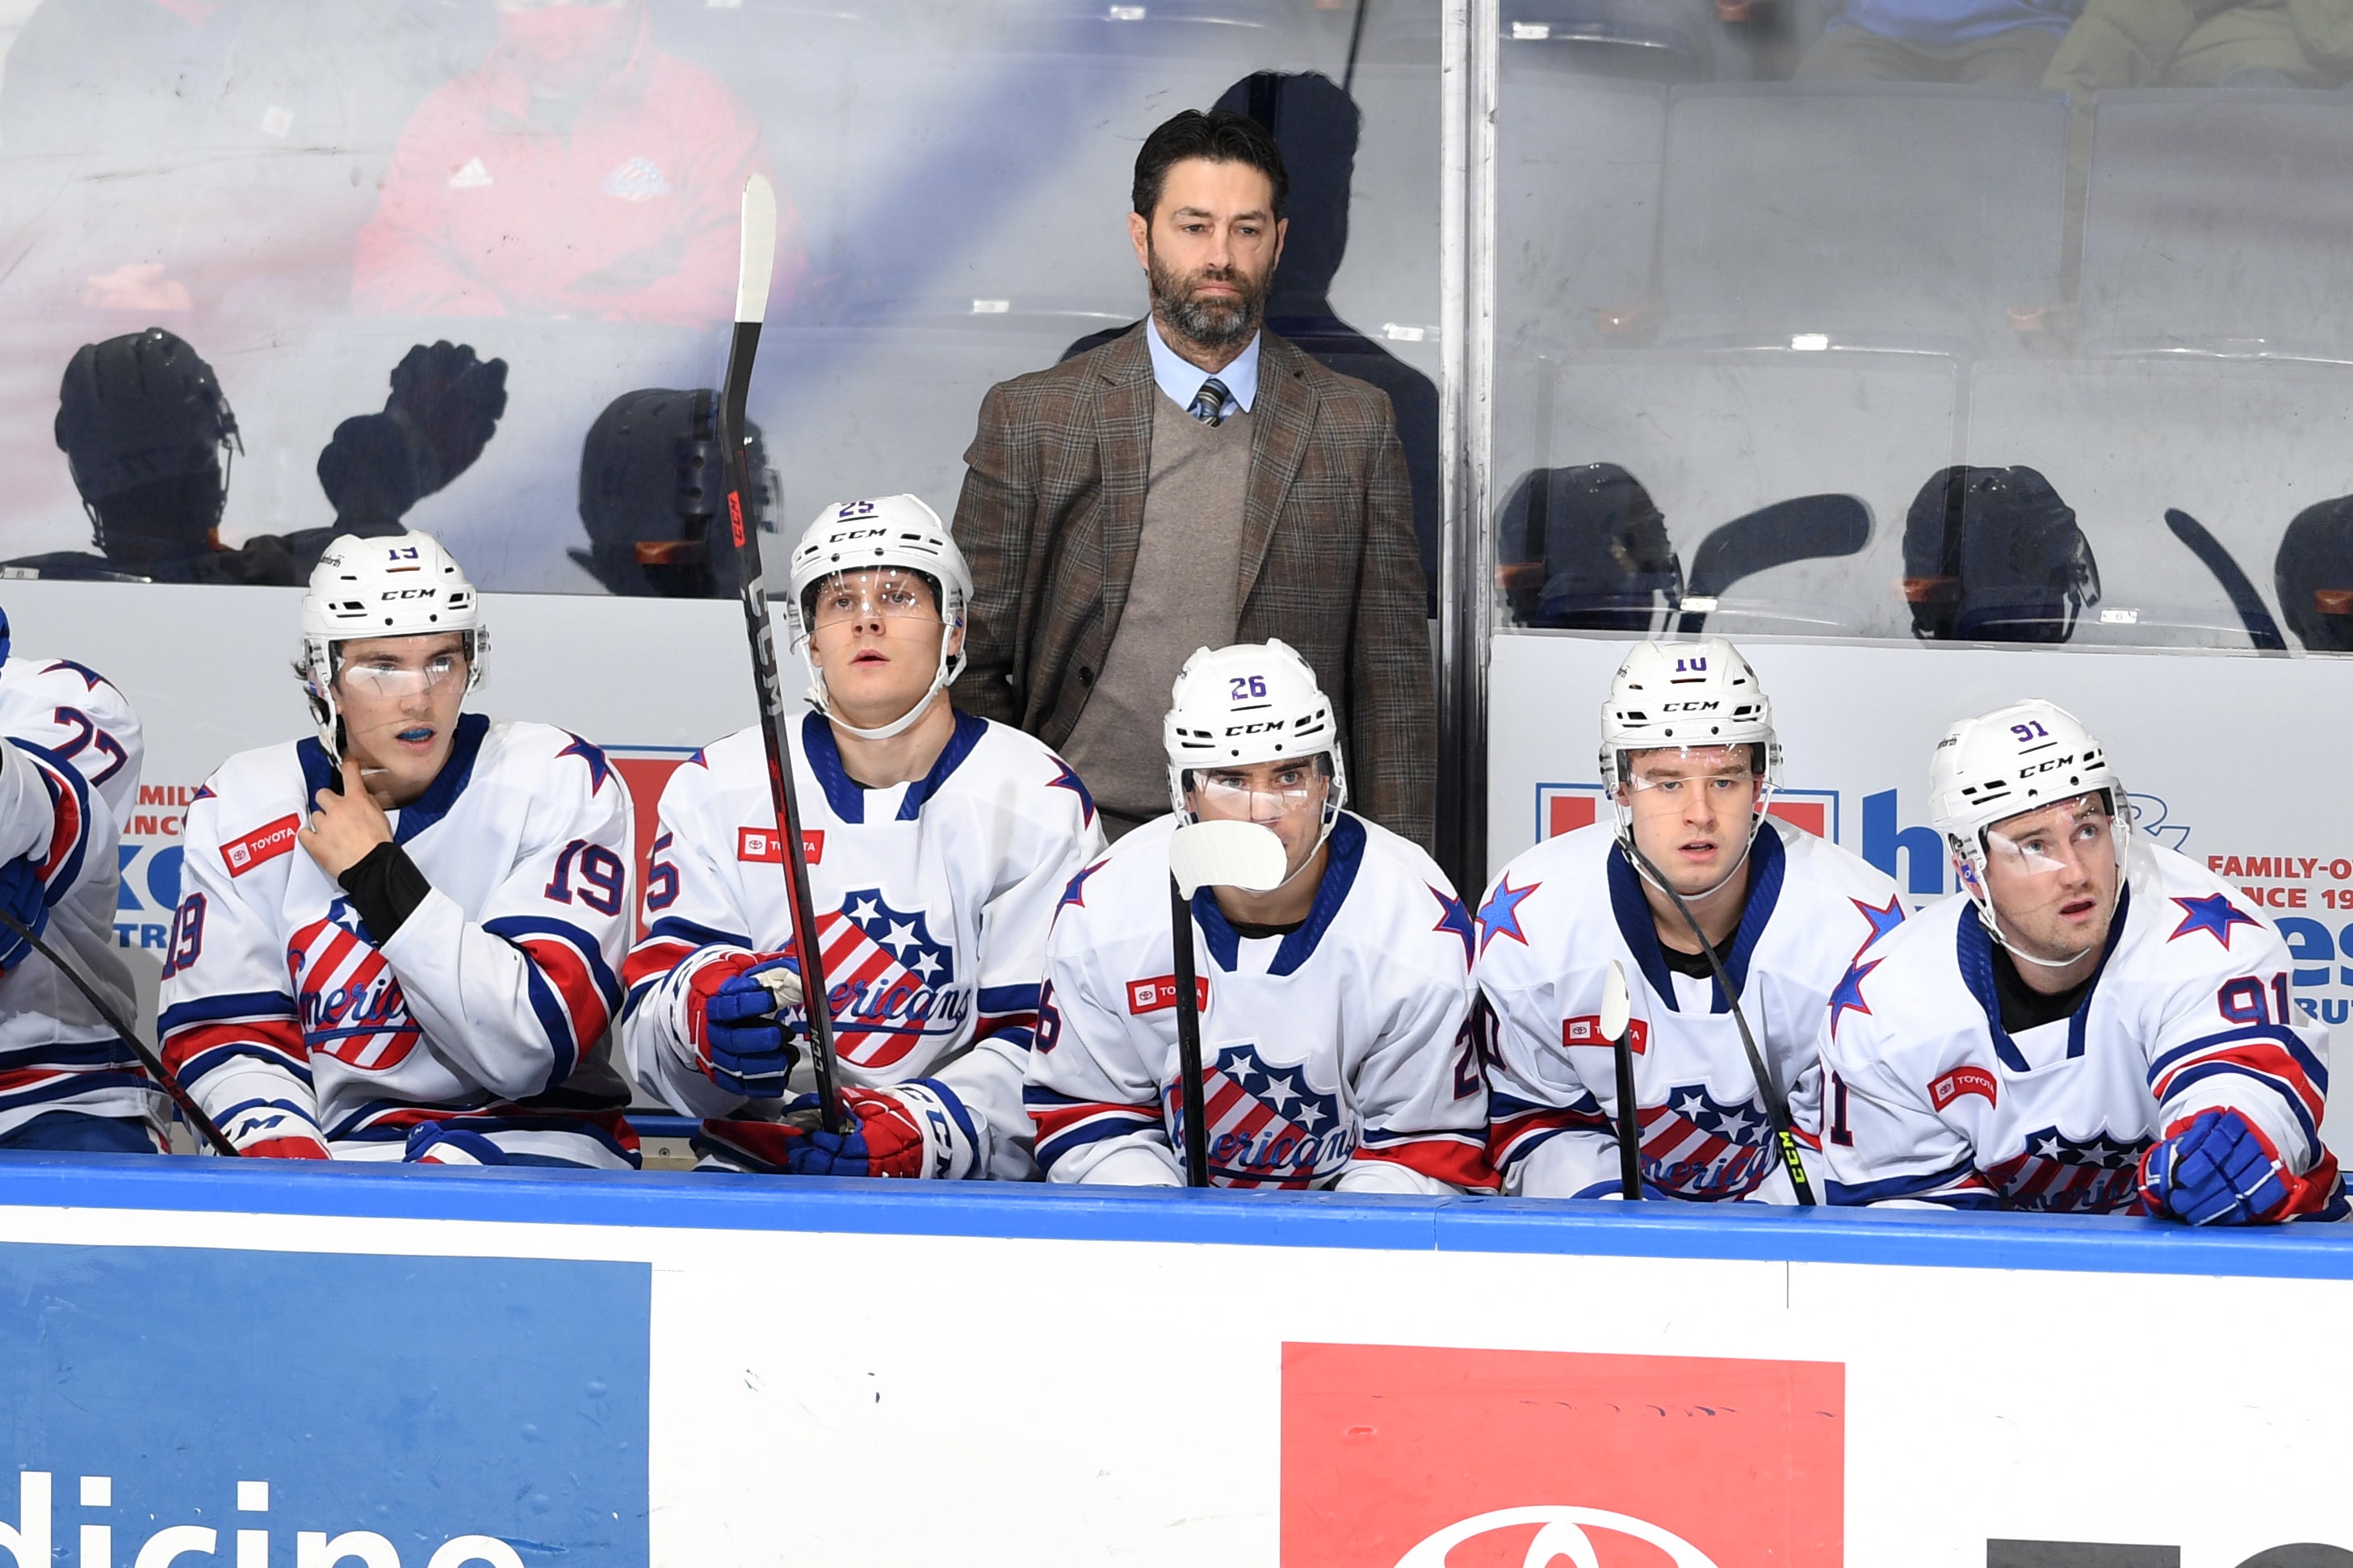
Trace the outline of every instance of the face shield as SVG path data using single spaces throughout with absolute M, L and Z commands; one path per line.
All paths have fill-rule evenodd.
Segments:
M 813 637 L 843 627 L 888 621 L 902 626 L 944 626 L 933 584 L 925 574 L 903 567 L 885 567 L 832 574 L 812 585 L 806 595 L 807 619 Z
M 1337 812 L 1329 809 L 1333 778 L 1328 753 L 1242 768 L 1196 770 L 1189 774 L 1189 805 L 1194 821 L 1247 821 L 1272 829 L 1282 842 L 1288 862 L 1284 885 L 1304 869 L 1328 836 Z
M 2093 879 L 2119 863 L 2120 847 L 2116 814 L 2111 809 L 2106 791 L 2098 791 L 1994 824 L 1983 833 L 1988 874 L 2027 879 L 2068 876 Z

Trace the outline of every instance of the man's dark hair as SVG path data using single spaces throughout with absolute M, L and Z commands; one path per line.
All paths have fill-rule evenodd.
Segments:
M 1272 217 L 1279 222 L 1285 215 L 1290 182 L 1274 137 L 1261 124 L 1244 114 L 1221 108 L 1206 112 L 1186 110 L 1163 123 L 1147 136 L 1136 159 L 1132 194 L 1133 209 L 1149 222 L 1162 196 L 1168 169 L 1178 161 L 1198 158 L 1219 163 L 1242 163 L 1263 173 L 1271 182 Z

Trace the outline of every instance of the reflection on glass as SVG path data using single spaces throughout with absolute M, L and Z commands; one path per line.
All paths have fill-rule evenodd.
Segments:
M 1694 11 L 1672 0 L 1528 0 L 1502 7 L 1491 534 L 1502 623 L 1532 628 L 1657 629 L 2312 653 L 2353 647 L 2353 544 L 2329 500 L 2352 487 L 2336 457 L 2353 375 L 2353 94 L 2333 91 L 2353 76 L 2353 13 L 2276 4 L 2163 6 L 2126 0 L 1763 0 L 1715 6 L 1690 44 Z

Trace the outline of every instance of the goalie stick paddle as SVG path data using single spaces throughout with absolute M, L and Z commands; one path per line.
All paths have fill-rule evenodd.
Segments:
M 25 925 L 5 912 L 0 912 L 0 927 L 25 940 L 60 972 L 135 1054 L 192 1127 L 218 1155 L 241 1158 L 241 1152 L 198 1105 L 163 1064 L 159 1055 L 142 1041 L 135 1032 L 79 973 Z
M 2286 652 L 2287 643 L 2260 594 L 2221 542 L 2197 520 L 2179 509 L 2168 509 L 2163 517 L 2170 531 L 2193 552 L 2221 584 L 2257 651 Z
M 1186 1182 L 1191 1187 L 1209 1185 L 1192 896 L 1203 886 L 1228 885 L 1251 891 L 1268 891 L 1282 882 L 1288 860 L 1280 839 L 1271 830 L 1248 821 L 1217 820 L 1179 825 L 1170 837 L 1170 897 Z
M 1629 1202 L 1641 1197 L 1639 1127 L 1630 1044 L 1630 999 L 1621 963 L 1612 959 L 1606 973 L 1599 1027 L 1611 1045 L 1615 1068 L 1617 1110 L 1615 1121 L 1620 1158 L 1621 1196 Z
M 1672 886 L 1655 866 L 1629 838 L 1620 841 L 1650 881 L 1665 892 L 1697 942 L 1730 1008 L 1766 1110 L 1774 1142 L 1799 1206 L 1817 1206 L 1817 1201 L 1801 1162 L 1785 1096 L 1758 1049 L 1737 994 L 1715 948 L 1681 894 Z M 1757 831 L 1772 831 L 1768 823 L 1760 823 Z
M 821 1125 L 828 1133 L 840 1131 L 841 1120 L 829 996 L 785 733 L 784 699 L 765 587 L 757 518 L 746 519 L 749 477 L 744 436 L 750 384 L 773 273 L 776 217 L 774 191 L 765 178 L 754 174 L 746 183 L 742 202 L 741 257 L 733 331 L 721 402 L 720 430 L 724 459 L 726 514 L 738 564 L 739 589 L 755 680 L 771 799 L 780 841 L 780 860 L 786 880 Z

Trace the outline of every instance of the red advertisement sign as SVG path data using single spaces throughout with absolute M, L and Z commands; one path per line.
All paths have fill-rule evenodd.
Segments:
M 1515 1568 L 1560 1561 L 1602 1568 L 1839 1568 L 1843 1552 L 1843 1373 L 1841 1363 L 1294 1343 L 1283 1346 L 1281 1535 L 1282 1568 Z

